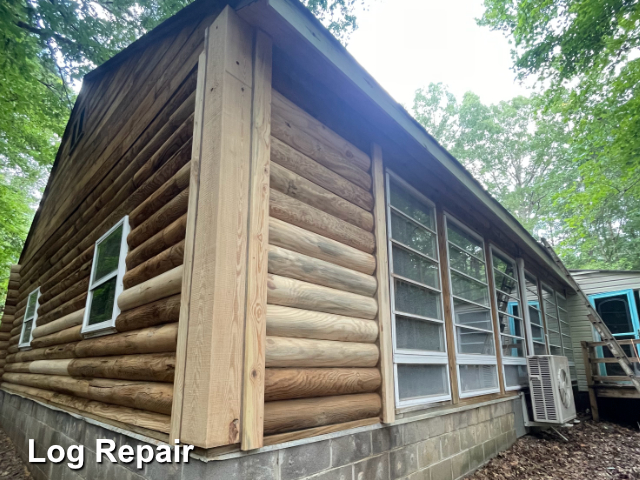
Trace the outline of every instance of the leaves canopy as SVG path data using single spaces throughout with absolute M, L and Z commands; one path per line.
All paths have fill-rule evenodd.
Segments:
M 637 0 L 545 0 L 541 2 L 526 0 L 484 0 L 485 13 L 478 23 L 505 33 L 513 42 L 514 69 L 520 78 L 533 78 L 544 93 L 544 107 L 561 115 L 571 130 L 572 159 L 578 167 L 578 174 L 571 187 L 559 193 L 555 201 L 568 226 L 559 245 L 560 252 L 571 267 L 630 269 L 640 269 L 638 238 L 640 234 L 638 222 L 640 207 L 640 4 Z
M 0 4 L 0 70 L 2 74 L 0 85 L 0 211 L 3 217 L 0 226 L 0 303 L 5 296 L 10 264 L 17 262 L 21 250 L 70 114 L 82 76 L 104 62 L 164 20 L 189 4 L 192 0 L 3 0 Z M 343 42 L 356 27 L 355 7 L 365 0 L 304 0 L 305 5 Z

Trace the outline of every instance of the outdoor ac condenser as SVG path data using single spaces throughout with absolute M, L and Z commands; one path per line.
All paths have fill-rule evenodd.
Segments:
M 561 356 L 540 356 L 527 357 L 531 399 L 535 422 L 554 424 L 564 424 L 576 418 L 576 413 L 568 362 L 568 358 Z

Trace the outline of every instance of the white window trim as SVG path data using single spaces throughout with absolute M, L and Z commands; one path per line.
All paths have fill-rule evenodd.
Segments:
M 116 332 L 115 325 L 115 321 L 120 312 L 118 304 L 118 298 L 123 290 L 123 278 L 126 271 L 126 258 L 128 251 L 127 237 L 130 231 L 129 221 L 129 217 L 125 216 L 95 242 L 94 249 L 94 254 L 90 276 L 90 280 L 81 333 L 86 338 L 110 334 Z M 122 225 L 123 229 L 120 247 L 120 256 L 117 270 L 95 281 L 93 280 L 98 261 L 98 247 L 102 241 Z M 110 319 L 93 325 L 88 325 L 91 305 L 93 297 L 93 290 L 97 287 L 117 276 L 112 315 Z
M 485 242 L 483 237 L 462 223 L 447 211 L 443 214 L 444 220 L 444 231 L 447 255 L 446 259 L 448 272 L 451 306 L 451 313 L 454 338 L 458 390 L 460 398 L 469 398 L 494 393 L 500 393 L 499 371 L 497 357 L 497 347 L 495 338 L 496 326 L 493 316 L 493 312 L 490 299 L 489 306 L 481 305 L 471 301 L 463 299 L 459 300 L 486 308 L 490 316 L 493 328 L 491 332 L 487 330 L 480 330 L 484 333 L 491 333 L 494 344 L 494 355 L 461 354 L 458 350 L 457 325 L 455 318 L 455 308 L 454 301 L 457 297 L 453 293 L 449 248 L 448 227 L 449 221 L 482 243 L 485 268 L 485 282 L 477 281 L 486 285 L 490 296 L 491 292 L 488 282 L 489 268 L 485 252 Z M 466 392 L 462 391 L 460 368 L 461 365 L 494 365 L 496 374 L 497 387 L 489 389 L 477 390 Z M 474 254 L 469 255 L 479 260 Z M 461 328 L 466 328 L 463 324 Z
M 21 349 L 31 349 L 31 342 L 33 339 L 33 332 L 36 326 L 36 322 L 38 317 L 38 313 L 40 292 L 40 286 L 38 288 L 30 292 L 27 298 L 27 304 L 25 308 L 22 325 L 20 333 L 18 348 Z M 29 319 L 25 318 L 28 310 L 29 300 L 34 293 L 36 296 L 36 302 L 33 317 Z M 30 339 L 26 342 L 22 342 L 22 338 L 24 334 L 27 322 L 27 321 L 31 321 L 32 325 L 30 333 Z
M 436 242 L 435 259 L 425 254 L 392 239 L 391 218 L 390 186 L 391 180 L 406 189 L 408 193 L 414 196 L 436 211 L 436 205 L 395 173 L 387 169 L 385 177 L 385 207 L 387 227 L 388 254 L 390 299 L 392 322 L 392 336 L 394 371 L 395 398 L 396 408 L 400 408 L 431 404 L 451 400 L 452 398 L 447 345 L 447 338 L 442 289 L 442 271 L 437 230 L 437 215 L 434 216 L 435 228 L 434 230 L 401 212 L 402 216 L 415 223 L 434 235 Z M 399 399 L 398 366 L 403 364 L 445 365 L 448 393 L 441 395 L 435 395 L 404 400 Z M 396 315 L 443 324 L 443 334 L 444 352 L 409 350 L 397 348 Z M 395 279 L 398 279 L 439 294 L 440 309 L 443 319 L 438 319 L 397 311 L 395 305 Z M 436 263 L 438 269 L 437 273 L 441 288 L 435 288 L 393 273 L 393 244 L 400 248 L 405 248 Z M 399 212 L 394 207 L 393 212 Z
M 505 274 L 507 276 L 518 283 L 518 299 L 507 293 L 495 288 L 495 276 L 494 279 L 494 289 L 493 293 L 496 306 L 498 306 L 498 301 L 497 297 L 498 291 L 519 302 L 521 316 L 511 315 L 507 312 L 502 312 L 498 309 L 497 313 L 498 323 L 498 331 L 500 342 L 499 348 L 502 349 L 502 345 L 501 341 L 503 336 L 522 340 L 524 348 L 525 357 L 517 357 L 507 356 L 502 353 L 502 374 L 505 386 L 505 391 L 511 391 L 520 390 L 526 387 L 521 385 L 512 386 L 508 386 L 506 380 L 505 366 L 510 365 L 514 365 L 527 366 L 526 356 L 529 348 L 527 336 L 528 332 L 527 325 L 527 319 L 525 316 L 525 310 L 528 312 L 522 299 L 522 290 L 520 276 L 520 268 L 518 261 L 490 242 L 490 248 L 491 256 L 490 260 L 491 268 L 491 273 L 494 274 L 493 256 L 494 252 L 512 263 L 515 269 L 515 277 Z M 519 336 L 508 334 L 503 334 L 499 329 L 499 315 L 502 314 L 522 321 L 523 336 Z
M 544 293 L 551 293 L 553 300 L 553 304 L 555 307 L 555 312 L 551 312 L 549 315 L 558 321 L 558 330 L 552 329 L 549 328 L 549 322 L 547 319 L 547 305 L 544 303 L 544 311 L 547 340 L 547 345 L 549 354 L 552 355 L 551 351 L 551 347 L 559 347 L 563 356 L 564 352 L 562 342 L 562 338 L 561 329 L 556 296 L 556 291 L 549 285 L 544 282 L 540 282 L 543 293 L 541 300 L 543 302 L 550 303 L 550 301 L 544 299 Z M 549 333 L 550 331 L 558 334 L 560 338 L 560 344 L 551 344 L 551 337 Z
M 543 300 L 540 294 L 540 281 L 537 276 L 525 270 L 524 274 L 525 278 L 525 283 L 523 284 L 525 296 L 525 301 L 527 308 L 527 316 L 531 316 L 528 311 L 529 305 L 526 296 L 526 275 L 535 280 L 537 296 L 539 305 L 542 305 Z M 541 325 L 533 324 L 529 317 L 529 325 L 539 327 L 537 328 L 542 328 L 544 341 L 545 354 L 549 354 L 549 348 L 546 329 L 546 320 L 540 307 L 532 307 L 538 311 L 542 323 Z M 532 330 L 531 333 L 531 355 L 535 355 L 534 344 L 543 344 L 543 342 L 535 341 L 533 338 Z

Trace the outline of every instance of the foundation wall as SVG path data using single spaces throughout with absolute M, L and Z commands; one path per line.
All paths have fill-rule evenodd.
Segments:
M 194 479 L 313 480 L 440 480 L 457 479 L 474 470 L 514 443 L 518 435 L 524 433 L 518 398 L 505 400 L 470 409 L 428 418 L 401 419 L 391 426 L 376 425 L 307 440 L 302 443 L 267 448 L 255 454 L 234 453 L 205 462 L 193 457 L 186 464 L 148 463 L 139 471 L 134 464 L 96 463 L 95 452 L 96 439 L 112 439 L 118 447 L 127 444 L 135 447 L 144 442 L 118 431 L 46 406 L 20 396 L 0 391 L 0 426 L 7 432 L 35 479 L 112 479 L 127 480 L 154 479 L 189 480 Z M 30 437 L 36 440 L 36 456 L 44 457 L 49 445 L 59 445 L 66 449 L 70 445 L 85 445 L 85 460 L 83 469 L 73 471 L 63 463 L 28 464 L 28 446 Z

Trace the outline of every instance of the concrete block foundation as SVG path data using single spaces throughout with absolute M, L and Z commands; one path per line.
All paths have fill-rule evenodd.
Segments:
M 144 480 L 191 480 L 200 479 L 233 480 L 452 480 L 460 478 L 487 462 L 499 452 L 508 448 L 525 432 L 518 398 L 496 400 L 480 406 L 472 406 L 436 416 L 436 412 L 423 411 L 410 418 L 404 418 L 389 426 L 376 425 L 271 447 L 247 454 L 238 452 L 207 461 L 191 457 L 188 463 L 149 463 L 139 470 L 134 463 L 96 463 L 95 439 L 112 439 L 118 447 L 127 444 L 135 447 L 143 441 L 115 428 L 57 410 L 26 398 L 0 391 L 0 424 L 14 443 L 20 455 L 36 480 Z M 66 449 L 69 445 L 85 445 L 84 468 L 72 471 L 65 463 L 28 464 L 28 443 L 31 438 L 36 441 L 36 456 L 45 457 L 49 445 L 59 445 Z

